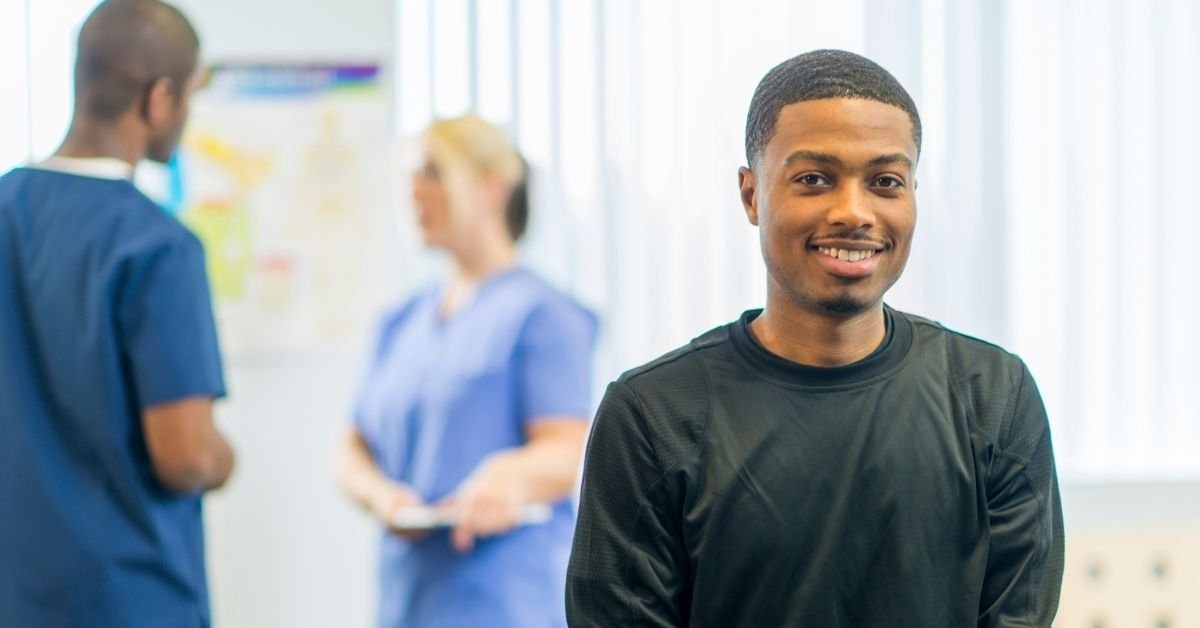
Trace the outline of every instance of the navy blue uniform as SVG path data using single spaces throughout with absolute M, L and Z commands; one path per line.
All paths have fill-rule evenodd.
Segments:
M 192 627 L 210 624 L 205 572 L 200 496 L 170 493 L 155 480 L 140 423 L 144 408 L 193 396 L 222 397 L 224 386 L 201 244 L 190 232 L 166 215 L 128 181 L 23 167 L 0 178 L 0 626 Z

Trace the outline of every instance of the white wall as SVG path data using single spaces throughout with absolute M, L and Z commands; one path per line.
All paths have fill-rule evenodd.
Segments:
M 220 407 L 219 422 L 238 450 L 238 467 L 230 486 L 206 499 L 210 590 L 215 624 L 218 628 L 370 626 L 375 596 L 374 569 L 375 527 L 338 492 L 330 473 L 329 455 L 332 438 L 343 421 L 356 367 L 356 360 L 295 356 L 269 363 L 228 365 L 227 374 L 230 396 Z
M 218 420 L 233 441 L 239 456 L 238 468 L 230 486 L 207 499 L 209 577 L 215 624 L 218 628 L 369 626 L 373 620 L 375 592 L 374 568 L 375 527 L 337 491 L 330 472 L 331 439 L 344 422 L 360 359 L 354 351 L 341 355 L 285 355 L 267 362 L 227 364 L 229 398 L 220 404 Z M 347 0 L 337 3 L 272 0 L 180 0 L 177 4 L 200 30 L 205 60 L 391 61 L 392 11 L 390 0 Z
M 388 0 L 345 0 L 341 2 L 298 2 L 286 0 L 256 0 L 249 2 L 234 0 L 176 0 L 174 4 L 186 13 L 200 32 L 204 55 L 210 60 L 234 58 L 305 60 L 362 56 L 388 61 L 392 48 L 392 2 Z

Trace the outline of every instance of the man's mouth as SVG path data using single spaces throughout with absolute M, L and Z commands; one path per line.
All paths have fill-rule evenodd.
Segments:
M 851 249 L 828 247 L 817 247 L 817 251 L 826 256 L 846 262 L 857 262 L 871 258 L 877 255 L 881 251 L 876 249 Z

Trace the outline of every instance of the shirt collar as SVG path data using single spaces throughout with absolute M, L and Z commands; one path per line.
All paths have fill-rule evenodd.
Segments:
M 861 385 L 894 372 L 903 364 L 912 344 L 912 325 L 907 317 L 884 304 L 886 327 L 885 338 L 879 347 L 870 355 L 857 362 L 848 365 L 832 367 L 821 367 L 799 364 L 772 353 L 760 344 L 748 327 L 762 310 L 754 310 L 744 313 L 740 319 L 731 325 L 731 338 L 737 351 L 756 371 L 772 380 L 791 386 L 809 387 L 829 389 Z
M 119 159 L 110 157 L 81 158 L 71 157 L 53 156 L 43 161 L 31 165 L 32 168 L 103 179 L 132 181 L 134 170 L 133 166 Z

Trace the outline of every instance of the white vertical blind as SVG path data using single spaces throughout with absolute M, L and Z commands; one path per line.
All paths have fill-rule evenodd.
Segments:
M 99 0 L 6 0 L 0 3 L 0 85 L 5 86 L 5 96 L 0 102 L 0 165 L 0 171 L 6 171 L 13 166 L 49 156 L 64 137 L 73 105 L 72 72 L 78 28 Z
M 1068 470 L 1081 478 L 1187 476 L 1200 475 L 1200 458 L 1193 449 L 1200 435 L 1200 415 L 1191 393 L 1200 376 L 1194 357 L 1200 346 L 1195 313 L 1200 303 L 1200 265 L 1189 252 L 1200 223 L 1190 178 L 1200 161 L 1194 148 L 1200 137 L 1195 119 L 1200 82 L 1195 66 L 1200 14 L 1193 2 L 1172 1 L 1149 4 L 1120 0 L 1096 3 L 1074 0 L 1055 3 L 1018 2 L 1007 5 L 1010 26 L 1006 34 L 1009 152 L 1011 202 L 1005 208 L 1011 236 L 1008 251 L 1008 308 L 1012 346 L 1025 356 L 1041 382 Z
M 1200 476 L 1200 459 L 1187 446 L 1200 438 L 1200 414 L 1188 393 L 1200 376 L 1192 357 L 1200 348 L 1194 313 L 1200 305 L 1200 265 L 1190 255 L 1190 240 L 1200 229 L 1188 175 L 1199 166 L 1197 112 L 1200 9 L 1186 0 L 1145 4 L 1130 0 L 982 3 L 947 0 L 854 0 L 838 3 L 761 0 L 746 3 L 612 0 L 479 0 L 464 4 L 476 31 L 478 62 L 463 76 L 437 75 L 434 82 L 475 80 L 478 111 L 513 131 L 539 175 L 538 205 L 525 251 L 529 262 L 598 310 L 604 320 L 599 377 L 603 382 L 764 301 L 765 285 L 756 232 L 746 224 L 736 193 L 736 168 L 744 162 L 742 136 L 748 100 L 760 76 L 774 64 L 805 50 L 833 46 L 867 54 L 896 74 L 915 97 L 922 114 L 926 139 L 918 172 L 920 216 L 912 260 L 888 301 L 1013 350 L 1029 362 L 1050 409 L 1063 474 L 1074 479 Z M 447 34 L 444 24 L 429 31 L 456 44 L 404 37 L 422 19 L 420 2 L 399 0 L 398 87 L 400 112 L 419 112 L 425 78 L 409 69 L 444 65 L 428 53 L 462 55 L 463 33 Z M 404 132 L 415 133 L 429 120 L 402 113 Z M 433 114 L 459 114 L 454 106 Z
M 396 127 L 402 135 L 406 136 L 419 132 L 432 116 L 432 100 L 431 69 L 433 64 L 430 43 L 433 31 L 430 27 L 430 0 L 398 0 L 395 15 L 396 28 L 395 37 L 396 42 L 403 42 L 403 46 L 397 45 L 394 66 L 394 75 L 404 77 L 404 88 L 396 87 Z
M 476 109 L 485 118 L 491 120 L 511 120 L 513 115 L 513 92 L 512 57 L 514 44 L 510 30 L 506 28 L 511 7 L 507 0 L 477 0 L 478 14 L 476 30 L 478 35 L 475 78 L 478 84 L 477 102 Z
M 1200 350 L 1200 332 L 1197 328 L 1197 313 L 1200 308 L 1200 263 L 1195 254 L 1195 237 L 1200 231 L 1200 205 L 1192 182 L 1200 158 L 1195 150 L 1200 141 L 1200 123 L 1196 120 L 1200 106 L 1200 84 L 1196 61 L 1200 56 L 1197 34 L 1200 30 L 1200 7 L 1188 0 L 1172 0 L 1166 3 L 1170 18 L 1161 21 L 1156 39 L 1156 60 L 1159 92 L 1156 96 L 1156 136 L 1162 138 L 1155 170 L 1157 197 L 1163 212 L 1158 231 L 1159 240 L 1151 250 L 1158 254 L 1155 272 L 1159 274 L 1159 302 L 1151 306 L 1159 316 L 1155 361 L 1159 366 L 1158 379 L 1163 420 L 1159 421 L 1157 445 L 1163 448 L 1163 466 L 1176 472 L 1195 473 L 1198 465 L 1195 444 L 1200 441 L 1200 417 L 1195 394 L 1200 375 L 1196 357 Z M 1122 252 L 1129 256 L 1128 248 L 1122 247 Z
M 470 10 L 467 0 L 430 0 L 428 10 L 431 16 L 430 28 L 432 64 L 433 108 L 438 117 L 448 117 L 465 113 L 473 107 L 471 99 L 471 78 L 473 71 L 470 34 Z
M 6 171 L 11 167 L 27 160 L 30 154 L 31 130 L 29 112 L 30 96 L 28 71 L 29 65 L 28 4 L 27 0 L 0 2 L 0 85 L 17 86 L 7 91 L 8 97 L 0 98 L 0 120 L 9 121 L 0 126 L 0 171 Z

